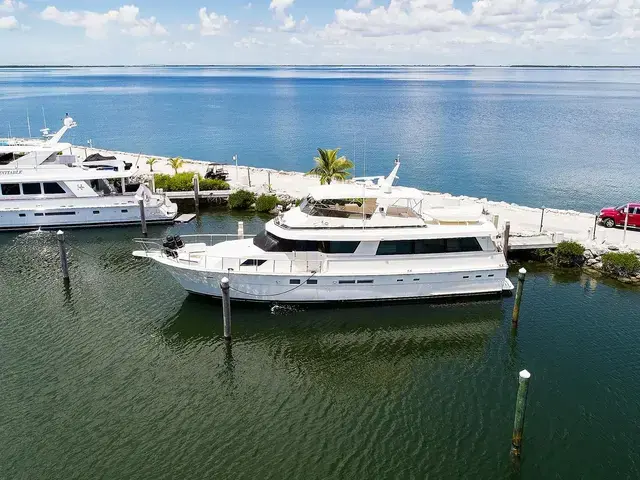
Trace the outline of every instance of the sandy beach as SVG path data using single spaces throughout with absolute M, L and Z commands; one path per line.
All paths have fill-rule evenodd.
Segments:
M 565 239 L 575 240 L 594 250 L 602 250 L 614 245 L 621 250 L 632 250 L 640 253 L 640 230 L 628 229 L 626 237 L 622 228 L 605 229 L 601 224 L 596 227 L 595 241 L 593 238 L 595 213 L 586 213 L 569 210 L 545 209 L 542 231 L 546 233 L 562 233 Z M 305 196 L 309 187 L 320 183 L 314 176 L 307 176 L 302 173 L 263 168 L 229 165 L 224 165 L 232 189 L 248 189 L 258 194 L 268 192 L 271 184 L 271 191 L 279 195 L 287 195 L 294 198 L 301 198 Z M 540 234 L 541 209 L 502 202 L 465 196 L 456 196 L 446 193 L 424 191 L 426 206 L 460 206 L 481 204 L 489 215 L 499 215 L 499 231 L 503 230 L 505 221 L 511 222 L 511 236 L 534 236 Z M 153 173 L 174 174 L 167 157 L 74 146 L 71 153 L 83 158 L 96 152 L 106 156 L 114 156 L 126 162 L 131 162 L 135 171 L 140 175 L 147 175 L 152 172 L 146 161 L 150 158 L 158 159 L 153 166 Z M 211 162 L 184 158 L 184 163 L 180 172 L 197 172 L 204 175 Z M 379 172 L 384 175 L 389 172 Z

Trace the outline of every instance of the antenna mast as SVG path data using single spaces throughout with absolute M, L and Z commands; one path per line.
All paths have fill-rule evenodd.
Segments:
M 29 116 L 29 112 L 27 109 L 27 122 L 29 138 L 33 137 L 32 136 L 30 122 Z

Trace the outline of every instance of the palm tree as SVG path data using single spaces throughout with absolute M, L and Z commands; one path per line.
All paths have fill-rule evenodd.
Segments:
M 169 161 L 170 166 L 174 169 L 175 174 L 177 174 L 179 169 L 183 166 L 183 161 L 181 157 L 176 157 L 174 158 L 170 158 Z
M 320 184 L 331 184 L 332 180 L 345 180 L 352 175 L 348 170 L 352 169 L 354 165 L 351 161 L 344 156 L 337 157 L 340 148 L 334 149 L 326 149 L 318 148 L 319 156 L 314 158 L 316 165 L 313 169 L 308 172 L 307 175 L 316 175 L 320 177 Z
M 147 158 L 146 165 L 147 163 L 150 167 L 150 172 L 153 172 L 153 165 L 157 162 L 157 158 L 153 157 L 148 159 Z

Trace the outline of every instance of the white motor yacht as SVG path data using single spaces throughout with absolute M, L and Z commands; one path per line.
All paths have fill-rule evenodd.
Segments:
M 162 195 L 153 194 L 144 184 L 134 192 L 126 192 L 127 181 L 136 173 L 130 166 L 114 158 L 80 159 L 71 153 L 71 144 L 58 142 L 67 130 L 76 126 L 72 118 L 67 116 L 61 129 L 51 136 L 46 131 L 44 139 L 0 139 L 0 230 L 21 230 L 43 228 L 79 227 L 135 224 L 141 222 L 138 200 L 143 199 L 147 223 L 172 223 L 177 214 L 177 206 Z
M 230 239 L 232 236 L 190 235 L 160 240 L 137 239 L 144 249 L 133 252 L 134 256 L 151 259 L 163 265 L 188 292 L 216 297 L 221 297 L 220 279 L 228 276 L 232 300 L 292 303 L 405 300 L 465 295 L 498 294 L 512 290 L 513 286 L 506 276 L 508 262 L 494 241 L 497 232 L 493 224 L 482 215 L 482 208 L 445 208 L 423 209 L 423 194 L 417 189 L 393 186 L 399 166 L 398 161 L 390 176 L 358 179 L 351 183 L 325 185 L 311 188 L 308 197 L 298 206 L 269 221 L 262 232 L 253 238 Z

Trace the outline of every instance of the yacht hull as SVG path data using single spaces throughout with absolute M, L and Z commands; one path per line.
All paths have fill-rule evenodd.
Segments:
M 140 213 L 137 205 L 120 205 L 114 206 L 94 205 L 96 206 L 35 209 L 30 208 L 5 210 L 0 211 L 0 231 L 15 231 L 39 229 L 73 228 L 109 226 L 123 226 L 140 224 Z M 177 214 L 177 210 L 169 210 L 162 206 L 157 207 L 145 207 L 145 219 L 148 224 L 159 223 L 173 223 Z
M 512 286 L 506 278 L 506 269 L 495 269 L 431 273 L 418 273 L 391 275 L 332 275 L 328 274 L 274 275 L 239 273 L 220 273 L 180 268 L 169 264 L 164 265 L 179 284 L 190 293 L 221 298 L 220 281 L 225 275 L 230 281 L 230 295 L 232 300 L 249 302 L 284 303 L 372 302 L 408 301 L 421 299 L 487 295 L 498 295 L 510 290 Z

